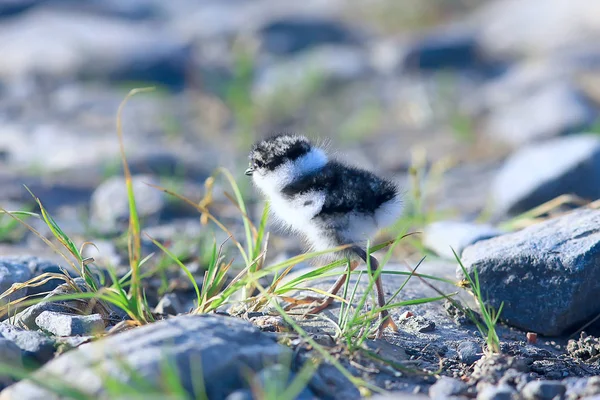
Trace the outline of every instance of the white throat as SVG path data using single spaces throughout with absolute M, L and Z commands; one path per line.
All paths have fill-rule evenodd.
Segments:
M 287 185 L 302 176 L 309 173 L 322 168 L 327 164 L 328 159 L 324 151 L 318 148 L 312 148 L 309 152 L 293 161 L 288 161 L 280 165 L 273 171 L 268 172 L 264 175 L 257 173 L 253 173 L 253 179 L 257 187 L 265 193 L 268 197 L 278 196 L 280 191 Z

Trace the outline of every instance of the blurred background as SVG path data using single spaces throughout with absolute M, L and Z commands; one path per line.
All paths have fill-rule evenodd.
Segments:
M 138 190 L 138 203 L 147 227 L 156 238 L 173 241 L 174 234 L 201 235 L 196 212 L 144 183 L 156 182 L 198 201 L 204 192 L 204 181 L 219 165 L 230 169 L 251 201 L 257 197 L 243 176 L 250 144 L 262 136 L 281 131 L 297 132 L 328 143 L 338 157 L 391 177 L 403 184 L 411 226 L 422 227 L 439 218 L 500 222 L 565 193 L 592 200 L 600 196 L 600 149 L 597 120 L 600 83 L 600 4 L 594 0 L 310 0 L 298 2 L 271 0 L 2 0 L 0 6 L 0 206 L 10 210 L 34 208 L 24 183 L 44 204 L 69 234 L 95 242 L 104 258 L 118 265 L 122 254 L 108 238 L 122 233 L 127 211 L 115 124 L 118 106 L 131 88 L 155 86 L 157 90 L 132 97 L 123 114 L 125 145 Z M 40 240 L 16 229 L 5 216 L 0 222 L 0 254 L 37 254 L 46 250 Z M 221 217 L 241 222 L 237 211 L 218 189 L 213 202 Z M 259 202 L 250 212 L 256 220 L 262 207 Z

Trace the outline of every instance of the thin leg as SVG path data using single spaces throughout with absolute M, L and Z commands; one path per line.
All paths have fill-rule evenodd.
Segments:
M 314 301 L 317 301 L 318 303 L 315 307 L 307 311 L 307 314 L 314 314 L 319 312 L 327 308 L 333 302 L 334 298 L 330 296 L 326 296 L 323 298 L 314 298 Z M 337 295 L 344 283 L 346 278 L 346 274 L 342 274 L 327 292 L 332 295 Z M 350 271 L 356 269 L 360 262 L 355 261 L 351 261 L 350 266 Z
M 386 327 L 390 327 L 393 331 L 398 331 L 398 328 L 390 316 L 387 310 L 380 311 L 380 323 L 377 334 L 378 339 L 382 337 L 383 331 Z M 352 246 L 351 250 L 367 263 L 370 265 L 370 271 L 374 274 L 379 268 L 379 264 L 375 257 L 369 255 L 370 262 L 367 261 L 367 252 L 358 246 Z M 381 276 L 380 274 L 376 279 L 375 283 L 378 306 L 381 308 L 385 306 L 385 300 Z

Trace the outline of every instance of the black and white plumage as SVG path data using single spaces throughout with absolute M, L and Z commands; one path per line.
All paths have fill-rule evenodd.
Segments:
M 250 167 L 247 173 L 251 174 L 255 184 L 270 201 L 275 216 L 290 228 L 303 234 L 315 250 L 323 250 L 346 244 L 354 244 L 364 247 L 367 241 L 379 230 L 391 224 L 398 219 L 402 210 L 399 191 L 396 185 L 367 171 L 346 165 L 334 160 L 330 160 L 323 150 L 312 145 L 306 137 L 293 135 L 279 135 L 256 143 L 250 154 Z
M 398 219 L 402 211 L 399 190 L 395 184 L 370 172 L 329 159 L 323 149 L 313 146 L 306 137 L 295 135 L 279 135 L 257 142 L 250 152 L 250 166 L 246 172 L 270 202 L 274 215 L 291 229 L 304 235 L 314 250 L 324 250 L 343 245 L 352 245 L 340 255 L 353 259 L 358 257 L 366 262 L 369 257 L 371 269 L 375 271 L 378 267 L 377 260 L 365 252 L 365 244 L 379 230 L 390 225 Z M 385 326 L 396 327 L 386 311 L 381 311 L 382 322 L 377 333 L 380 337 Z M 376 281 L 379 308 L 385 305 L 381 276 Z M 344 280 L 341 276 L 330 290 L 333 295 L 341 288 Z M 314 312 L 320 311 L 332 302 L 333 297 L 328 297 Z M 358 264 L 354 261 L 353 268 Z

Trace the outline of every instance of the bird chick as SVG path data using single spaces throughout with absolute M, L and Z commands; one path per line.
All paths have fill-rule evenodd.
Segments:
M 320 251 L 343 245 L 351 246 L 336 255 L 350 258 L 352 270 L 358 265 L 357 257 L 369 263 L 372 271 L 378 270 L 378 261 L 366 252 L 366 243 L 379 230 L 395 222 L 400 216 L 402 209 L 398 187 L 393 183 L 364 170 L 349 166 L 329 158 L 323 149 L 316 147 L 304 136 L 282 134 L 255 143 L 250 153 L 250 165 L 246 172 L 257 187 L 269 200 L 274 215 L 288 227 L 304 236 L 314 250 Z M 381 322 L 377 331 L 380 338 L 385 327 L 397 328 L 385 310 L 380 313 Z M 380 274 L 375 281 L 379 308 L 386 304 Z M 328 296 L 311 312 L 318 312 L 330 305 L 334 297 Z M 341 276 L 331 288 L 330 293 L 335 296 L 343 284 L 345 276 Z

